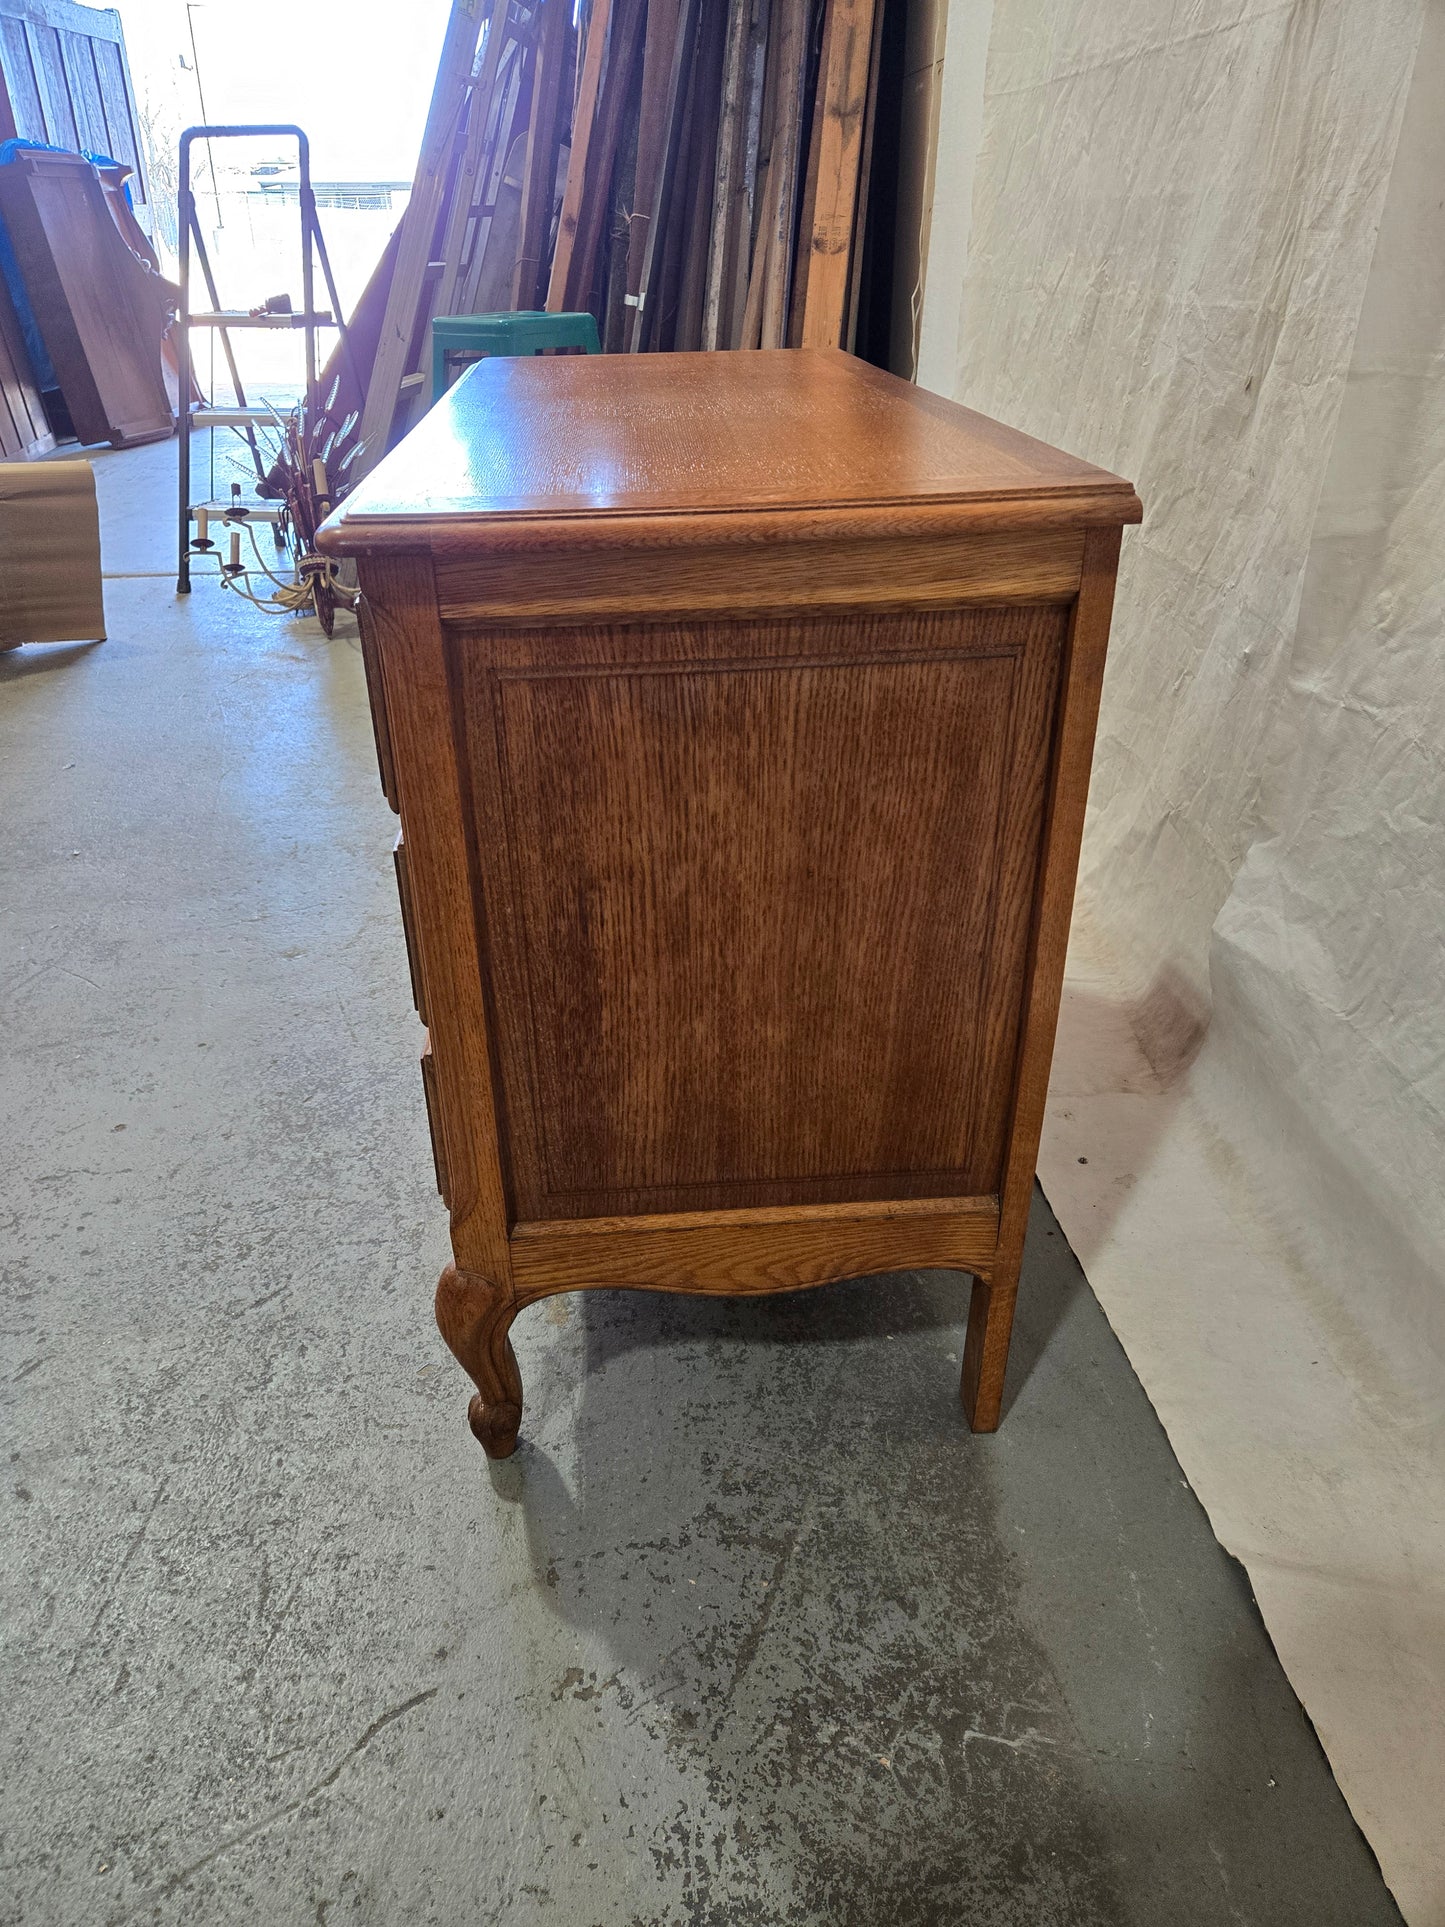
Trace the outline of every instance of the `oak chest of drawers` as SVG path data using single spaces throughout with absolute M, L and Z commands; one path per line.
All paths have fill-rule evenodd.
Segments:
M 484 361 L 466 375 L 326 525 L 322 547 L 358 558 L 368 678 L 385 789 L 402 822 L 397 871 L 417 1004 L 429 1034 L 422 1069 L 454 1254 L 436 1292 L 441 1332 L 477 1387 L 470 1424 L 493 1456 L 514 1448 L 523 1396 L 508 1331 L 519 1310 L 547 1294 L 593 1286 L 753 1294 L 926 1266 L 972 1274 L 961 1396 L 975 1429 L 997 1425 L 1052 1045 L 1122 524 L 1141 515 L 1130 484 L 834 352 L 786 352 Z

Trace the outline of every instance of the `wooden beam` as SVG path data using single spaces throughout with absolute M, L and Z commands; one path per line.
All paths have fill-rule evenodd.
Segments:
M 565 311 L 567 290 L 573 254 L 576 243 L 608 30 L 613 0 L 594 0 L 588 28 L 578 93 L 574 113 L 569 163 L 545 308 L 554 312 Z
M 854 214 L 854 230 L 842 345 L 850 354 L 855 351 L 865 253 L 869 200 L 872 172 L 882 45 L 884 8 L 875 4 L 863 145 L 859 169 L 859 183 Z
M 843 335 L 872 55 L 874 0 L 829 0 L 829 27 L 824 48 L 826 67 L 820 75 L 818 98 L 822 121 L 818 150 L 818 170 L 809 248 L 801 340 L 808 347 L 840 347 Z
M 484 0 L 453 0 L 423 135 L 411 197 L 400 222 L 400 237 L 361 422 L 362 447 L 355 464 L 358 477 L 368 471 L 387 450 L 411 347 L 419 303 L 426 298 L 426 272 L 434 230 L 444 196 L 449 155 L 456 134 L 475 55 Z
M 610 191 L 623 114 L 631 96 L 634 71 L 642 45 L 646 0 L 618 0 L 606 70 L 588 151 L 593 157 L 587 168 L 565 290 L 565 309 L 579 312 L 587 306 L 593 284 L 597 253 L 610 209 Z
M 517 258 L 512 287 L 512 305 L 517 310 L 532 309 L 537 303 L 545 251 L 549 241 L 557 171 L 558 132 L 566 73 L 570 72 L 570 0 L 542 0 L 542 16 L 523 181 Z
M 626 294 L 628 299 L 624 346 L 630 347 L 640 312 L 634 303 L 641 287 L 649 226 L 666 138 L 673 56 L 679 21 L 678 0 L 648 0 L 634 190 L 634 205 L 629 224 Z
M 653 294 L 654 279 L 662 258 L 674 190 L 678 187 L 684 120 L 701 0 L 681 0 L 678 28 L 675 34 L 662 146 L 658 162 L 657 183 L 647 229 L 642 271 L 635 301 L 637 309 L 630 349 L 634 353 L 646 347 L 653 332 L 655 319 L 646 307 Z
M 725 306 L 731 281 L 730 267 L 735 268 L 735 180 L 740 177 L 744 157 L 746 61 L 753 0 L 730 0 L 727 30 L 701 344 L 705 350 L 725 346 Z
M 496 0 L 479 72 L 470 89 L 466 141 L 452 195 L 443 244 L 438 258 L 444 263 L 432 313 L 444 316 L 453 313 L 468 223 L 475 208 L 484 197 L 488 166 L 496 140 L 499 100 L 494 100 L 504 46 L 508 39 L 509 0 Z
M 775 122 L 770 167 L 771 216 L 765 238 L 760 230 L 759 247 L 766 245 L 767 256 L 760 335 L 764 349 L 785 346 L 790 273 L 796 208 L 803 77 L 805 63 L 808 0 L 776 0 L 781 9 Z

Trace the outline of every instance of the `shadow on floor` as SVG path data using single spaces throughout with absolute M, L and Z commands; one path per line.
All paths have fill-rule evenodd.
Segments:
M 1271 1650 L 1239 1570 L 1219 1549 L 1043 1201 L 1037 1201 L 1003 1430 L 993 1440 L 970 1437 L 956 1394 L 969 1280 L 955 1274 L 903 1274 L 765 1300 L 697 1300 L 639 1292 L 580 1296 L 577 1377 L 561 1416 L 562 1456 L 525 1441 L 515 1459 L 488 1468 L 496 1498 L 520 1510 L 540 1596 L 611 1663 L 564 1673 L 552 1689 L 644 1725 L 690 1790 L 651 1855 L 692 1896 L 688 1922 L 956 1923 L 1393 1922 L 1398 1918 Z

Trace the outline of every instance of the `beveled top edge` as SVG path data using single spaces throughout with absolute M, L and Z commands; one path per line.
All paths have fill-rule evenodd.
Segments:
M 881 533 L 923 517 L 931 527 L 969 529 L 1137 522 L 1143 511 L 1129 482 L 833 349 L 692 354 L 496 360 L 475 364 L 323 525 L 318 544 L 331 553 L 528 548 L 540 543 L 659 546 L 717 540 L 793 540 L 868 525 Z

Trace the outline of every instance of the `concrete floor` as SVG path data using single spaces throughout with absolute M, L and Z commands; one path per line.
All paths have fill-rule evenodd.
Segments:
M 965 1288 L 949 1275 L 905 1275 L 758 1303 L 595 1295 L 534 1308 L 513 1331 L 529 1396 L 521 1451 L 490 1467 L 465 1428 L 466 1385 L 433 1331 L 429 1299 L 446 1240 L 432 1179 L 389 851 L 395 826 L 379 794 L 355 642 L 253 613 L 208 582 L 186 603 L 171 599 L 170 450 L 102 459 L 111 641 L 0 657 L 0 792 L 4 792 L 0 1250 L 5 1287 L 4 1923 L 466 1924 L 749 1923 L 1373 1927 L 1399 1918 L 1272 1651 L 1239 1570 L 1220 1550 L 1123 1355 L 1041 1200 L 1035 1210 L 1006 1422 L 995 1439 L 971 1439 L 955 1399 Z

